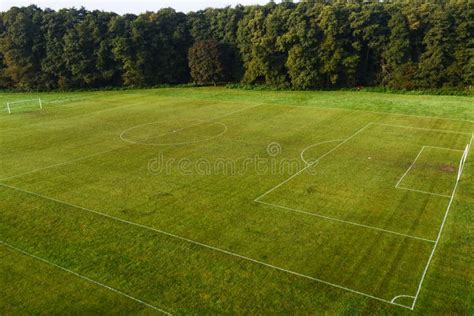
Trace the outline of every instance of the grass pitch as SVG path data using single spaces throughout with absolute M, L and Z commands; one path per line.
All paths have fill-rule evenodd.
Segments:
M 472 313 L 472 206 L 474 202 L 472 152 L 468 159 L 460 181 L 456 186 L 459 162 L 466 145 L 472 142 L 474 113 L 471 98 L 375 94 L 362 92 L 264 92 L 203 88 L 77 93 L 25 94 L 0 94 L 1 102 L 41 97 L 44 110 L 16 107 L 11 116 L 4 110 L 0 115 L 0 314 L 152 313 L 189 314 L 239 313 L 246 314 L 293 313 L 307 314 L 320 313 Z

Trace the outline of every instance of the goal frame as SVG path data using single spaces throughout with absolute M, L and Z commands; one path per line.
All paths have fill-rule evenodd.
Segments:
M 9 114 L 12 114 L 12 105 L 29 102 L 36 101 L 38 101 L 40 110 L 41 109 L 43 109 L 43 106 L 41 98 L 37 98 L 33 99 L 23 100 L 11 102 L 7 102 L 7 109 Z
M 467 144 L 463 152 L 463 154 L 459 164 L 457 178 L 457 182 L 459 182 L 461 178 L 465 163 L 469 154 L 471 145 L 470 143 L 468 144 Z

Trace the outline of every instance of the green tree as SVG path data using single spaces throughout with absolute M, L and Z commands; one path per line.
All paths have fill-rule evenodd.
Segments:
M 247 8 L 244 18 L 240 21 L 237 34 L 237 39 L 238 45 L 244 66 L 244 72 L 243 81 L 247 83 L 265 83 L 265 69 L 263 61 L 259 57 L 258 52 L 261 40 L 264 35 L 265 30 L 264 26 L 265 18 L 267 14 L 267 10 L 263 7 L 257 6 Z
M 353 46 L 359 54 L 359 63 L 357 71 L 357 76 L 356 83 L 362 85 L 378 85 L 382 80 L 382 55 L 388 39 L 389 34 L 389 30 L 387 26 L 389 18 L 388 13 L 386 9 L 386 5 L 377 2 L 373 3 L 364 3 L 352 6 L 351 12 L 349 19 L 353 37 Z
M 323 30 L 324 34 L 319 51 L 319 58 L 321 62 L 320 72 L 322 75 L 326 86 L 352 86 L 356 84 L 357 78 L 357 71 L 360 59 L 359 53 L 352 45 L 353 41 L 350 28 L 347 24 L 349 17 L 350 10 L 342 5 L 326 5 L 322 10 L 318 18 L 319 27 Z
M 125 15 L 112 18 L 109 25 L 109 33 L 111 33 L 111 48 L 114 60 L 121 70 L 121 81 L 126 86 L 142 86 L 146 84 L 145 76 L 143 72 L 144 66 L 142 60 L 138 58 L 138 51 L 141 47 L 138 45 L 140 37 L 134 24 L 136 17 L 135 15 Z
M 241 6 L 205 10 L 184 14 L 168 9 L 136 15 L 118 15 L 111 13 L 81 9 L 41 10 L 34 6 L 20 8 L 14 7 L 0 14 L 0 87 L 23 89 L 61 89 L 115 86 L 148 86 L 189 82 L 191 74 L 188 63 L 188 52 L 193 43 L 212 41 L 218 43 L 219 62 L 223 68 L 218 78 L 210 81 L 238 81 L 299 89 L 383 84 L 398 89 L 431 88 L 470 88 L 474 79 L 474 25 L 474 3 L 455 0 L 430 2 L 422 1 L 378 1 L 302 0 L 296 4 L 289 0 L 277 4 L 271 0 L 267 5 Z
M 41 30 L 42 16 L 42 11 L 38 8 L 33 6 L 22 8 L 13 7 L 3 15 L 3 23 L 5 30 L 0 40 L 0 50 L 3 56 L 3 63 L 5 67 L 2 74 L 11 82 L 13 86 L 19 89 L 28 90 L 40 88 L 43 86 L 44 80 L 41 70 L 41 61 L 45 53 L 43 37 Z
M 288 25 L 293 6 L 295 5 L 289 2 L 283 3 L 275 7 L 267 16 L 265 20 L 265 33 L 259 42 L 256 47 L 256 57 L 262 62 L 266 83 L 273 86 L 287 87 L 289 83 L 288 70 L 286 67 L 288 58 L 288 46 L 284 36 L 288 30 Z
M 446 78 L 450 86 L 462 89 L 471 87 L 474 83 L 474 3 L 464 4 L 462 2 L 450 4 L 454 19 L 454 37 L 452 49 L 453 62 L 446 69 Z
M 414 80 L 416 73 L 416 66 L 413 64 L 411 54 L 410 31 L 408 21 L 402 12 L 402 11 L 397 8 L 394 12 L 389 21 L 388 26 L 390 30 L 390 34 L 388 43 L 383 54 L 384 62 L 382 68 L 385 84 L 392 88 L 399 89 L 412 89 L 416 87 Z
M 0 88 L 6 88 L 12 85 L 5 73 L 5 67 L 3 54 L 0 48 Z M 6 31 L 3 21 L 3 13 L 0 12 L 0 40 L 4 35 Z
M 321 65 L 321 61 L 318 54 L 323 36 L 323 32 L 316 21 L 322 6 L 318 4 L 314 5 L 315 4 L 300 3 L 289 19 L 289 29 L 284 39 L 289 47 L 288 56 L 286 65 L 291 82 L 292 87 L 299 89 L 304 89 L 319 88 L 323 86 L 322 77 L 320 71 Z
M 115 14 L 106 13 L 99 11 L 94 11 L 85 15 L 84 19 L 75 24 L 64 36 L 64 58 L 67 68 L 71 75 L 71 80 L 74 86 L 83 87 L 97 87 L 111 85 L 115 74 L 112 62 L 110 58 L 111 54 L 110 40 L 107 35 L 108 27 L 108 23 Z
M 162 9 L 152 16 L 151 23 L 153 24 L 154 34 L 151 34 L 150 41 L 145 45 L 151 45 L 153 53 L 152 57 L 154 68 L 154 74 L 151 76 L 153 84 L 171 83 L 172 84 L 188 82 L 190 78 L 187 57 L 188 50 L 192 43 L 192 39 L 188 27 L 187 15 L 177 12 L 172 9 Z
M 418 78 L 419 85 L 424 88 L 439 88 L 447 83 L 447 69 L 454 62 L 453 50 L 455 38 L 452 36 L 454 29 L 454 23 L 451 10 L 443 6 L 437 6 L 432 12 L 430 16 L 430 22 L 431 26 L 424 37 L 425 50 L 421 56 L 419 65 Z
M 198 84 L 216 84 L 223 81 L 226 77 L 225 71 L 225 67 L 222 60 L 222 52 L 217 42 L 212 40 L 197 41 L 189 50 L 188 56 L 189 66 L 191 72 L 191 76 L 194 82 Z
M 57 12 L 52 10 L 45 10 L 44 15 L 42 30 L 45 40 L 46 53 L 41 62 L 41 69 L 45 76 L 47 77 L 46 88 L 51 89 L 61 88 L 59 89 L 73 88 L 72 76 L 67 66 L 64 56 L 64 37 L 74 25 L 80 22 L 86 14 L 86 10 L 82 8 L 81 10 L 71 9 L 64 9 Z

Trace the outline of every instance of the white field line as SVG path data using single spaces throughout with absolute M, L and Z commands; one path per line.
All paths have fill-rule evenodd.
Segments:
M 355 222 L 347 221 L 327 216 L 317 214 L 301 210 L 280 205 L 261 201 L 255 201 L 258 203 L 264 204 L 266 205 L 283 209 L 308 215 L 325 219 L 351 225 L 357 226 L 387 233 L 418 240 L 432 243 L 436 242 L 433 240 L 427 239 L 420 237 L 414 236 L 393 231 L 380 228 L 373 226 L 361 224 Z
M 24 175 L 33 173 L 49 169 L 68 164 L 76 162 L 104 154 L 123 148 L 133 145 L 134 144 L 127 143 L 126 145 L 122 145 L 111 149 L 99 152 L 89 155 L 70 160 L 63 162 L 32 170 L 18 174 L 0 179 L 0 182 L 13 179 Z M 231 115 L 240 112 L 262 105 L 263 104 L 259 104 L 252 106 L 246 108 L 231 112 L 221 116 L 208 120 L 201 121 L 198 123 L 192 124 L 176 130 L 167 132 L 158 136 L 160 137 L 180 131 L 197 125 L 214 121 Z
M 350 109 L 335 107 L 327 107 L 315 105 L 309 105 L 287 104 L 277 104 L 267 101 L 263 103 L 267 105 L 278 106 L 284 106 L 300 108 L 319 109 L 323 109 L 338 111 L 355 112 L 370 113 L 388 115 L 394 115 L 398 116 L 418 118 L 431 119 L 444 120 L 462 122 L 474 123 L 474 121 L 472 120 L 446 118 L 435 116 L 425 115 L 427 116 L 421 115 L 414 115 L 398 113 L 391 112 L 377 111 L 364 110 L 354 109 Z M 219 101 L 222 102 L 234 102 L 232 101 Z M 200 100 L 208 100 L 202 98 Z
M 378 114 L 389 115 L 393 115 L 407 117 L 421 118 L 428 119 L 447 120 L 452 121 L 463 122 L 474 123 L 474 121 L 472 120 L 458 119 L 446 118 L 434 116 L 413 115 L 389 112 L 379 111 L 362 110 L 354 109 L 349 109 L 334 107 L 328 107 L 313 105 L 302 105 L 290 104 L 286 104 L 282 106 L 308 108 L 335 110 L 353 112 L 371 113 Z M 265 103 L 275 106 L 279 106 L 272 103 L 267 102 Z
M 349 109 L 333 107 L 323 107 L 315 105 L 310 105 L 306 106 L 304 105 L 288 104 L 287 104 L 281 106 L 285 106 L 301 108 L 323 109 L 338 111 L 369 113 L 388 115 L 393 115 L 397 116 L 410 117 L 428 119 L 444 120 L 460 122 L 466 122 L 474 124 L 473 120 L 458 119 L 446 118 L 435 116 L 414 115 L 397 113 L 380 111 L 361 110 L 355 109 Z M 276 106 L 280 106 L 270 102 L 263 102 L 262 104 Z M 233 101 L 228 101 L 222 100 L 218 102 L 225 103 L 236 103 Z M 171 98 L 173 97 L 165 97 L 167 98 Z M 206 99 L 200 99 L 203 100 L 208 100 Z
M 65 103 L 65 102 L 76 103 L 80 101 L 85 101 L 90 100 L 93 98 L 76 97 L 74 98 L 55 99 L 47 100 L 45 100 L 45 103 L 48 104 Z M 62 106 L 69 107 L 78 106 L 77 104 L 75 105 L 60 105 Z
M 241 109 L 230 112 L 212 119 L 207 120 L 203 120 L 185 127 L 174 130 L 168 133 L 172 133 L 180 131 L 196 126 L 215 121 L 222 118 L 230 116 L 234 114 L 248 110 L 259 106 L 263 105 L 263 103 L 258 103 L 258 104 Z M 160 135 L 153 138 L 159 137 L 161 137 L 164 135 Z
M 134 129 L 144 126 L 161 123 L 166 121 L 159 121 L 148 123 L 143 124 L 135 126 L 124 131 L 120 135 L 120 139 L 125 142 L 133 144 L 137 144 L 149 146 L 178 146 L 194 144 L 202 142 L 206 142 L 219 137 L 225 134 L 228 130 L 228 126 L 224 123 L 218 122 L 212 124 L 221 125 L 224 129 L 219 133 L 215 135 L 211 136 L 207 138 L 194 141 L 183 142 L 167 143 L 149 143 L 143 142 L 152 139 L 162 137 L 162 136 L 175 133 L 187 128 L 205 123 L 200 120 L 195 120 L 201 123 L 196 123 L 185 128 L 176 129 L 170 132 L 166 132 L 165 134 L 159 135 L 152 137 L 142 138 L 135 141 L 124 137 L 126 133 Z
M 137 105 L 148 104 L 147 100 L 143 100 L 141 101 L 128 104 L 120 105 L 96 111 L 89 112 L 81 114 L 79 115 L 83 116 L 84 115 L 95 114 L 112 111 L 117 109 L 126 108 L 128 107 Z M 72 100 L 71 104 L 72 103 L 76 103 L 82 101 L 93 101 L 102 102 L 106 100 L 96 100 L 102 96 L 96 95 L 93 96 L 87 97 L 78 97 L 70 99 L 53 99 L 53 100 L 48 102 L 48 101 L 45 103 L 59 103 L 63 101 Z M 128 95 L 124 98 L 128 100 L 131 99 L 135 100 L 137 96 L 132 95 Z M 80 104 L 76 105 L 65 105 L 62 107 L 67 108 L 71 108 L 82 105 Z M 124 97 L 120 100 L 123 102 Z M 84 106 L 83 103 L 82 106 Z
M 141 102 L 136 102 L 128 104 L 121 105 L 96 111 L 85 113 L 79 114 L 78 116 L 90 115 L 91 114 L 96 114 L 104 112 L 112 111 L 117 109 L 124 108 L 137 105 L 144 104 L 147 102 L 145 101 L 139 101 Z M 76 101 L 76 100 L 72 101 L 72 103 L 83 101 L 87 101 L 96 99 L 98 97 L 93 97 L 81 99 Z M 53 101 L 48 101 L 43 100 L 43 103 L 46 104 L 54 103 L 58 103 L 61 101 L 58 99 L 53 99 Z M 63 109 L 71 108 L 80 105 L 75 105 L 73 106 L 63 106 Z M 30 126 L 44 124 L 46 123 L 42 122 L 40 123 L 34 123 L 27 126 Z
M 127 294 L 121 291 L 89 278 L 71 270 L 56 264 L 47 260 L 25 251 L 20 249 L 5 242 L 0 240 L 0 244 L 6 247 L 16 251 L 26 256 L 28 256 L 47 264 L 64 271 L 82 279 L 104 288 L 114 292 L 134 301 L 146 306 L 152 309 L 167 315 L 171 315 L 172 314 L 151 304 L 144 302 L 144 301 Z
M 142 101 L 134 103 L 121 105 L 100 110 L 96 111 L 88 112 L 81 115 L 95 115 L 101 113 L 107 112 L 114 111 L 118 109 L 121 109 L 133 106 L 137 106 L 139 105 L 146 104 L 146 101 Z
M 300 174 L 304 171 L 313 166 L 317 163 L 322 159 L 343 145 L 356 136 L 372 124 L 373 123 L 368 123 L 368 124 L 358 130 L 339 144 L 332 149 L 321 156 L 310 164 L 300 170 L 282 182 L 278 184 L 255 199 L 256 202 L 279 187 L 288 182 Z
M 452 151 L 462 152 L 465 150 L 457 149 L 443 147 L 431 146 L 426 145 L 423 147 L 430 148 L 443 150 Z
M 0 181 L 4 181 L 9 180 L 25 175 L 53 168 L 72 163 L 83 160 L 100 155 L 111 152 L 118 149 L 125 147 L 123 146 L 119 147 L 99 152 L 89 155 L 70 160 L 63 162 L 32 170 L 21 173 L 11 176 L 0 179 Z
M 399 186 L 398 185 L 397 189 L 411 191 L 415 192 L 420 193 L 431 195 L 447 198 L 451 198 L 451 195 L 447 195 L 441 194 L 425 191 L 413 189 Z
M 323 144 L 335 142 L 341 142 L 345 140 L 343 139 L 335 139 L 337 140 L 332 140 L 320 142 L 315 144 L 313 144 L 305 148 L 301 151 L 300 156 L 301 160 L 307 165 L 310 165 L 311 163 L 305 160 L 304 155 L 305 152 L 311 148 L 316 147 Z
M 151 231 L 176 239 L 196 245 L 218 252 L 235 257 L 286 273 L 314 281 L 363 296 L 386 303 L 403 307 L 409 309 L 409 307 L 401 304 L 393 303 L 385 299 L 339 285 L 317 278 L 310 276 L 261 261 L 209 245 L 184 237 L 155 228 L 123 219 L 104 213 L 87 208 L 76 205 L 40 194 L 0 183 L 1 186 L 38 197 L 85 211 L 119 222 Z
M 114 107 L 113 108 L 109 108 L 93 112 L 78 114 L 77 117 L 91 114 L 95 114 L 105 112 L 114 110 L 127 107 L 133 106 L 140 105 L 145 103 L 145 101 L 139 101 L 141 102 L 137 102 Z M 52 123 L 48 121 L 47 122 L 41 121 L 43 122 L 38 122 L 26 125 L 26 126 L 31 127 L 31 126 L 42 125 Z M 17 127 L 13 128 L 5 128 L 4 130 L 8 129 L 9 130 L 16 130 L 19 128 Z M 63 109 L 67 109 L 65 106 Z M 73 118 L 76 119 L 76 117 Z
M 425 147 L 426 146 L 422 146 L 421 150 L 418 153 L 416 157 L 412 163 L 409 167 L 396 184 L 395 187 L 395 188 L 399 188 L 398 187 L 404 178 L 410 171 L 412 169 L 416 162 L 419 158 Z
M 397 189 L 406 190 L 415 192 L 420 193 L 432 195 L 447 198 L 451 198 L 451 195 L 448 195 L 442 194 L 426 191 L 409 188 L 400 186 L 401 183 L 404 178 L 410 171 L 414 166 L 425 148 L 431 148 L 443 150 L 454 151 L 461 151 L 462 153 L 462 150 L 441 147 L 431 146 L 422 146 L 422 147 L 418 154 L 411 165 L 399 180 L 396 184 L 395 187 Z
M 460 181 L 456 181 L 456 183 L 449 202 L 443 219 L 434 245 L 424 270 L 416 292 L 414 300 L 412 305 L 410 309 L 414 310 L 415 306 L 421 290 L 422 286 L 428 270 L 431 263 L 439 242 L 441 238 L 448 215 L 451 207 L 454 200 L 457 188 Z M 471 147 L 474 135 L 474 134 L 471 134 L 471 138 L 469 144 Z
M 391 303 L 395 303 L 396 300 L 403 297 L 410 298 L 414 299 L 415 297 L 411 295 L 397 295 L 399 296 L 395 296 L 391 301 Z
M 378 123 L 374 122 L 373 124 L 378 125 L 393 127 L 403 128 L 410 129 L 421 130 L 428 131 L 432 131 L 439 132 L 456 134 L 465 135 L 471 135 L 471 133 L 465 132 L 461 132 L 449 130 L 437 129 L 424 128 L 411 126 L 405 125 L 396 125 L 392 124 Z

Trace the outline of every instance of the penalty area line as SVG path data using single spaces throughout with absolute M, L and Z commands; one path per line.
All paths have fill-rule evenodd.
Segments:
M 426 145 L 425 147 L 428 148 L 438 149 L 442 150 L 451 151 L 463 152 L 465 150 L 457 149 L 449 148 L 445 147 L 431 146 Z
M 395 188 L 401 190 L 405 190 L 420 193 L 436 196 L 441 197 L 447 198 L 451 198 L 451 196 L 450 195 L 446 195 L 437 193 L 435 193 L 421 190 L 413 189 L 399 186 Z
M 425 148 L 429 148 L 441 150 L 460 152 L 462 152 L 462 150 L 441 147 L 431 146 L 424 145 L 418 153 L 413 162 L 395 185 L 396 190 L 397 189 L 404 190 L 425 194 L 442 197 L 450 199 L 452 195 L 443 194 L 432 192 L 421 190 L 405 187 L 401 186 L 401 184 L 403 180 L 409 173 L 412 170 Z
M 328 220 L 342 223 L 365 228 L 382 232 L 391 234 L 396 235 L 407 238 L 433 243 L 436 241 L 434 240 L 427 239 L 420 237 L 414 236 L 393 231 L 380 228 L 374 226 L 366 225 L 354 222 L 347 221 L 331 217 L 318 214 L 292 208 L 276 204 L 260 201 L 255 201 L 258 203 L 273 207 L 280 208 L 285 210 L 299 213 L 311 216 L 322 218 Z
M 301 151 L 300 156 L 301 160 L 307 165 L 309 165 L 315 161 L 309 162 L 304 158 L 304 156 L 305 152 L 310 149 L 318 146 L 321 145 L 329 143 L 340 142 L 344 141 L 344 139 L 337 139 L 333 140 L 325 141 L 313 144 L 305 148 Z
M 401 128 L 418 130 L 429 131 L 444 133 L 458 134 L 461 135 L 471 135 L 471 133 L 465 132 L 461 132 L 450 130 L 439 129 L 423 128 L 414 126 L 404 125 L 389 124 L 383 123 L 379 123 L 375 122 L 372 124 L 377 125 L 385 126 Z
M 127 220 L 94 210 L 73 204 L 50 197 L 41 194 L 0 183 L 0 186 L 52 201 L 58 203 L 95 214 L 115 221 L 151 231 L 176 239 L 183 241 L 231 256 L 251 262 L 282 272 L 286 273 L 320 283 L 366 297 L 389 304 L 403 307 L 409 309 L 409 307 L 401 304 L 393 303 L 389 300 L 356 290 L 352 289 L 317 278 L 287 269 L 261 261 L 245 256 L 206 244 L 184 237 L 168 232 L 155 228 Z
M 96 281 L 78 273 L 66 268 L 45 259 L 37 256 L 33 254 L 18 248 L 4 241 L 0 240 L 0 244 L 24 255 L 35 259 L 52 266 L 89 282 L 109 290 L 121 295 L 129 299 L 153 309 L 166 315 L 172 315 L 172 314 L 151 304 L 144 302 L 144 301 L 134 297 L 114 288 L 97 281 Z
M 414 166 L 416 162 L 419 158 L 425 147 L 426 146 L 422 146 L 421 150 L 420 150 L 412 163 L 409 167 L 396 184 L 395 187 L 396 188 L 398 188 L 402 181 L 405 177 L 411 170 Z

